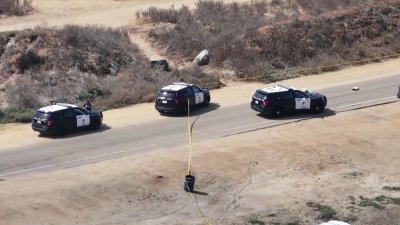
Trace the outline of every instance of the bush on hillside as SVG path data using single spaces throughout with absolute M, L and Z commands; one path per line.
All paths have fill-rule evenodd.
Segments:
M 338 9 L 344 9 L 350 7 L 359 5 L 363 3 L 367 3 L 369 1 L 367 0 L 334 0 L 336 1 L 328 0 L 317 0 L 319 1 L 311 0 L 296 0 L 297 4 L 304 10 L 313 15 L 317 15 L 326 12 L 332 11 Z
M 1 0 L 0 3 L 0 15 L 15 15 L 20 16 L 24 15 L 28 13 L 33 9 L 32 6 L 32 1 L 34 0 Z
M 20 108 L 10 107 L 12 108 L 3 109 L 5 110 L 0 109 L 0 123 L 4 123 L 19 122 L 23 123 L 30 122 L 32 121 L 32 117 L 36 111 L 34 109 L 24 108 Z
M 380 4 L 365 6 L 354 9 L 350 13 L 335 17 L 324 17 L 308 20 L 298 20 L 271 26 L 264 13 L 267 9 L 267 5 L 262 2 L 244 4 L 239 7 L 237 3 L 227 4 L 211 1 L 199 1 L 193 11 L 188 11 L 185 7 L 175 11 L 179 16 L 178 22 L 174 23 L 172 29 L 163 29 L 155 28 L 148 33 L 149 37 L 166 51 L 171 57 L 179 56 L 191 61 L 201 49 L 209 49 L 212 58 L 211 65 L 219 67 L 227 65 L 236 71 L 239 77 L 261 77 L 282 70 L 301 67 L 314 67 L 322 63 L 331 64 L 390 54 L 398 53 L 398 40 L 400 36 L 400 3 L 396 1 L 384 1 Z M 322 11 L 362 4 L 359 0 L 353 1 L 321 1 Z M 297 1 L 307 7 L 309 1 Z M 301 73 L 310 73 L 310 71 L 304 71 Z M 153 18 L 147 18 L 150 22 Z

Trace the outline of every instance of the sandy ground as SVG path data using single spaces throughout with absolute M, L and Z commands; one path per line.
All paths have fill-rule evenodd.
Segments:
M 161 224 L 207 224 L 206 220 L 213 224 L 250 224 L 250 220 L 272 224 L 316 224 L 320 221 L 319 212 L 307 206 L 307 201 L 330 206 L 337 211 L 336 217 L 356 225 L 398 225 L 400 221 L 400 206 L 390 204 L 381 210 L 370 207 L 358 207 L 360 197 L 371 198 L 381 195 L 400 198 L 400 191 L 383 190 L 384 186 L 399 187 L 400 159 L 398 143 L 400 120 L 400 102 L 342 113 L 330 117 L 313 119 L 249 133 L 196 143 L 193 156 L 193 172 L 196 177 L 196 199 L 206 219 L 202 217 L 193 198 L 182 190 L 183 178 L 187 170 L 188 151 L 186 143 L 173 149 L 160 149 L 149 153 L 51 172 L 0 178 L 0 225 L 19 224 L 130 224 L 134 225 Z M 134 22 L 136 10 L 145 9 L 152 5 L 163 7 L 186 5 L 192 6 L 195 1 L 187 0 L 162 1 L 124 0 L 34 0 L 35 13 L 25 17 L 0 18 L 0 31 L 30 28 L 38 25 L 59 26 L 66 24 L 99 24 L 114 27 L 129 25 Z M 380 63 L 346 69 L 342 71 L 290 80 L 285 82 L 294 86 L 316 89 L 333 85 L 392 75 L 398 72 L 400 58 Z M 166 119 L 159 116 L 151 104 L 142 104 L 105 112 L 105 124 L 114 128 L 136 123 Z M 30 125 L 10 124 L 0 126 L 0 151 L 42 142 L 56 142 L 57 140 L 40 138 L 30 129 Z M 226 88 L 212 91 L 212 101 L 218 102 L 223 108 L 248 102 L 255 89 L 265 85 L 257 83 L 229 83 Z M 133 115 L 128 124 L 120 119 L 120 115 Z M 158 53 L 147 48 L 146 54 L 159 58 Z M 139 46 L 146 46 L 145 42 Z
M 146 0 L 63 0 L 33 0 L 33 6 L 35 11 L 29 15 L 24 17 L 12 17 L 0 18 L 0 31 L 17 30 L 32 28 L 36 26 L 62 26 L 68 24 L 72 24 L 87 25 L 85 24 L 108 26 L 116 28 L 122 26 L 130 25 L 135 22 L 136 17 L 135 15 L 136 11 L 145 10 L 152 6 L 160 8 L 168 8 L 172 6 L 179 8 L 183 5 L 190 7 L 194 7 L 197 0 L 154 0 L 150 1 Z M 235 0 L 235 2 L 250 2 L 247 0 Z M 234 0 L 224 0 L 225 4 Z
M 383 186 L 400 187 L 400 159 L 398 143 L 400 120 L 400 102 L 390 104 L 341 113 L 332 117 L 311 119 L 291 124 L 194 144 L 193 162 L 192 166 L 196 181 L 197 200 L 202 211 L 211 224 L 249 224 L 250 219 L 256 219 L 267 224 L 279 223 L 283 224 L 298 221 L 302 224 L 316 224 L 321 221 L 319 212 L 307 206 L 307 201 L 330 206 L 336 211 L 338 219 L 349 221 L 354 225 L 369 224 L 397 225 L 400 220 L 400 207 L 395 205 L 387 205 L 386 209 L 380 210 L 369 207 L 357 207 L 359 197 L 372 198 L 381 195 L 400 198 L 400 191 L 383 190 Z M 154 152 L 51 172 L 5 178 L 1 181 L 0 210 L 0 224 L 185 224 L 207 224 L 202 217 L 193 198 L 182 190 L 184 176 L 187 170 L 188 149 L 185 142 L 182 146 L 172 149 L 160 149 Z M 357 200 L 352 205 L 350 196 Z

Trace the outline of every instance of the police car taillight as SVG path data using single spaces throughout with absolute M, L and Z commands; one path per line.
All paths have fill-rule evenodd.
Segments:
M 53 125 L 54 123 L 54 121 L 52 120 L 48 120 L 47 123 L 48 128 L 49 127 Z
M 270 104 L 270 100 L 265 99 L 261 102 L 263 102 L 263 106 L 266 107 L 268 107 Z

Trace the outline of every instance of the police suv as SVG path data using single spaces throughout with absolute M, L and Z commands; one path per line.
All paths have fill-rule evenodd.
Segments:
M 64 135 L 66 132 L 78 130 L 86 128 L 92 129 L 94 130 L 99 128 L 102 123 L 103 115 L 101 111 L 97 110 L 91 110 L 89 111 L 72 104 L 62 103 L 58 103 L 52 102 L 51 105 L 44 107 L 40 108 L 34 115 L 32 119 L 32 129 L 44 135 L 51 134 Z
M 156 96 L 155 102 L 155 106 L 156 110 L 160 113 L 169 112 L 187 112 L 188 102 L 189 100 L 189 107 L 193 108 L 197 106 L 208 106 L 210 101 L 210 94 L 208 88 L 200 88 L 192 84 L 185 83 L 181 82 L 175 82 L 170 85 L 164 87 L 159 90 Z
M 265 115 L 270 116 L 280 117 L 280 116 L 298 111 L 308 111 L 314 113 L 321 113 L 325 108 L 327 104 L 327 100 L 326 96 L 318 93 L 314 93 L 306 91 L 301 91 L 291 87 L 283 85 L 277 85 L 279 86 L 258 89 L 252 97 L 251 106 L 252 109 L 261 113 Z

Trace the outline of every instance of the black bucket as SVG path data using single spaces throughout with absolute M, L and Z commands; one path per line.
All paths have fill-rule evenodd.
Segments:
M 187 192 L 193 192 L 194 188 L 195 181 L 195 177 L 191 175 L 186 175 L 185 178 L 184 186 L 184 190 Z

